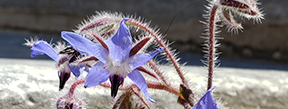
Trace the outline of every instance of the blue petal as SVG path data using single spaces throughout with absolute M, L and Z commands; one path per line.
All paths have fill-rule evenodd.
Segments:
M 32 50 L 30 55 L 32 58 L 36 56 L 37 55 L 41 55 L 45 54 L 47 55 L 55 61 L 57 61 L 57 60 L 59 57 L 57 53 L 55 51 L 47 42 L 43 41 L 38 41 L 34 43 L 31 49 Z
M 81 77 L 81 75 L 83 71 L 87 71 L 88 68 L 82 65 L 72 66 L 71 67 L 68 63 L 68 66 L 70 70 L 77 79 L 80 75 Z
M 117 32 L 114 36 L 104 42 L 107 44 L 107 45 L 109 49 L 109 54 L 113 60 L 117 60 L 117 61 L 121 62 L 128 58 L 129 57 L 129 53 L 132 47 L 132 38 L 129 30 L 125 23 L 127 20 L 131 20 L 129 19 L 123 19 L 120 24 L 120 26 Z
M 43 55 L 45 53 L 34 50 L 32 50 L 30 54 L 30 55 L 33 59 L 36 55 Z
M 104 47 L 98 44 L 96 44 L 87 39 L 82 36 L 79 35 L 72 32 L 68 32 L 62 31 L 61 33 L 61 37 L 71 44 L 72 47 L 80 51 L 82 51 L 94 56 L 95 57 L 102 62 L 105 63 L 107 62 L 108 52 Z
M 156 55 L 161 52 L 164 48 L 160 47 L 160 48 L 153 52 L 149 54 L 145 54 L 139 53 L 130 57 L 128 58 L 130 58 L 129 61 L 129 65 L 133 66 L 131 68 L 132 70 L 141 66 L 151 59 Z
M 131 72 L 133 73 L 128 73 L 128 76 L 137 86 L 144 94 L 149 101 L 153 103 L 155 103 L 155 99 L 154 101 L 153 99 L 149 94 L 147 90 L 148 89 L 147 84 L 144 78 L 140 72 L 136 69 Z
M 104 64 L 101 62 L 96 63 L 92 68 L 91 68 L 89 73 L 87 75 L 85 80 L 85 84 L 84 87 L 91 87 L 96 86 L 102 83 L 103 82 L 105 82 L 109 77 L 109 72 L 108 70 L 103 68 Z
M 205 94 L 198 102 L 192 109 L 218 109 L 217 105 L 211 93 L 211 91 L 215 88 L 213 87 L 209 89 Z

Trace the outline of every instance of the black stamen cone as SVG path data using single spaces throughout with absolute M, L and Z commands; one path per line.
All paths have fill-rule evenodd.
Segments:
M 59 91 L 63 89 L 67 80 L 69 79 L 70 75 L 70 73 L 63 73 L 63 72 L 59 74 Z
M 115 98 L 116 94 L 117 96 L 118 88 L 121 84 L 120 80 L 119 79 L 118 75 L 115 75 L 111 78 L 113 78 L 111 82 L 111 97 Z
M 63 89 L 66 82 L 62 82 L 60 79 L 59 87 L 59 91 L 61 91 Z

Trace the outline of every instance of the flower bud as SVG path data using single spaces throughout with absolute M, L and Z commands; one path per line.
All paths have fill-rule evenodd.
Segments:
M 56 104 L 56 108 L 59 109 L 83 109 L 83 104 L 81 100 L 74 96 L 70 98 L 67 97 L 69 96 L 63 96 L 65 97 L 61 97 L 57 100 Z

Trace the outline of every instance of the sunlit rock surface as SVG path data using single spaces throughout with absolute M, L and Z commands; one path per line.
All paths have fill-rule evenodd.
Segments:
M 30 108 L 35 109 L 46 109 L 55 108 L 55 103 L 58 97 L 63 96 L 68 90 L 74 79 L 72 76 L 62 91 L 58 91 L 58 82 L 57 70 L 53 61 L 40 60 L 0 59 L 0 75 L 1 79 L 0 84 L 0 105 L 1 109 L 26 109 Z M 264 70 L 258 70 L 230 68 L 220 68 L 222 67 L 216 69 L 215 73 L 214 86 L 216 87 L 213 92 L 215 99 L 220 101 L 226 103 L 225 107 L 236 108 L 251 108 L 255 109 L 266 108 L 288 108 L 288 71 Z M 99 108 L 111 108 L 112 103 L 112 99 L 110 96 L 110 89 L 103 88 L 99 86 L 92 88 L 83 88 L 83 85 L 79 85 L 77 89 L 76 95 L 84 101 L 86 102 L 86 108 L 90 109 Z M 205 92 L 206 86 L 206 78 L 207 72 L 204 67 L 194 66 L 185 66 L 182 70 L 187 71 L 186 76 L 187 76 L 191 86 L 200 98 Z M 178 97 L 162 91 L 149 90 L 149 92 L 156 101 L 157 103 L 153 104 L 154 108 L 175 108 L 180 107 L 176 102 Z M 168 66 L 162 66 L 159 68 L 163 71 L 170 82 L 178 87 L 180 81 L 173 68 Z M 166 99 L 162 99 L 164 95 Z

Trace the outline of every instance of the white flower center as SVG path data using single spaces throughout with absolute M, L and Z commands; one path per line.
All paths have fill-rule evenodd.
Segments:
M 104 66 L 104 68 L 109 70 L 110 74 L 111 75 L 116 74 L 121 76 L 125 78 L 127 75 L 127 74 L 132 72 L 130 65 L 128 63 L 128 59 L 124 60 L 126 61 L 121 62 L 121 60 L 114 60 L 109 57 L 108 61 Z

